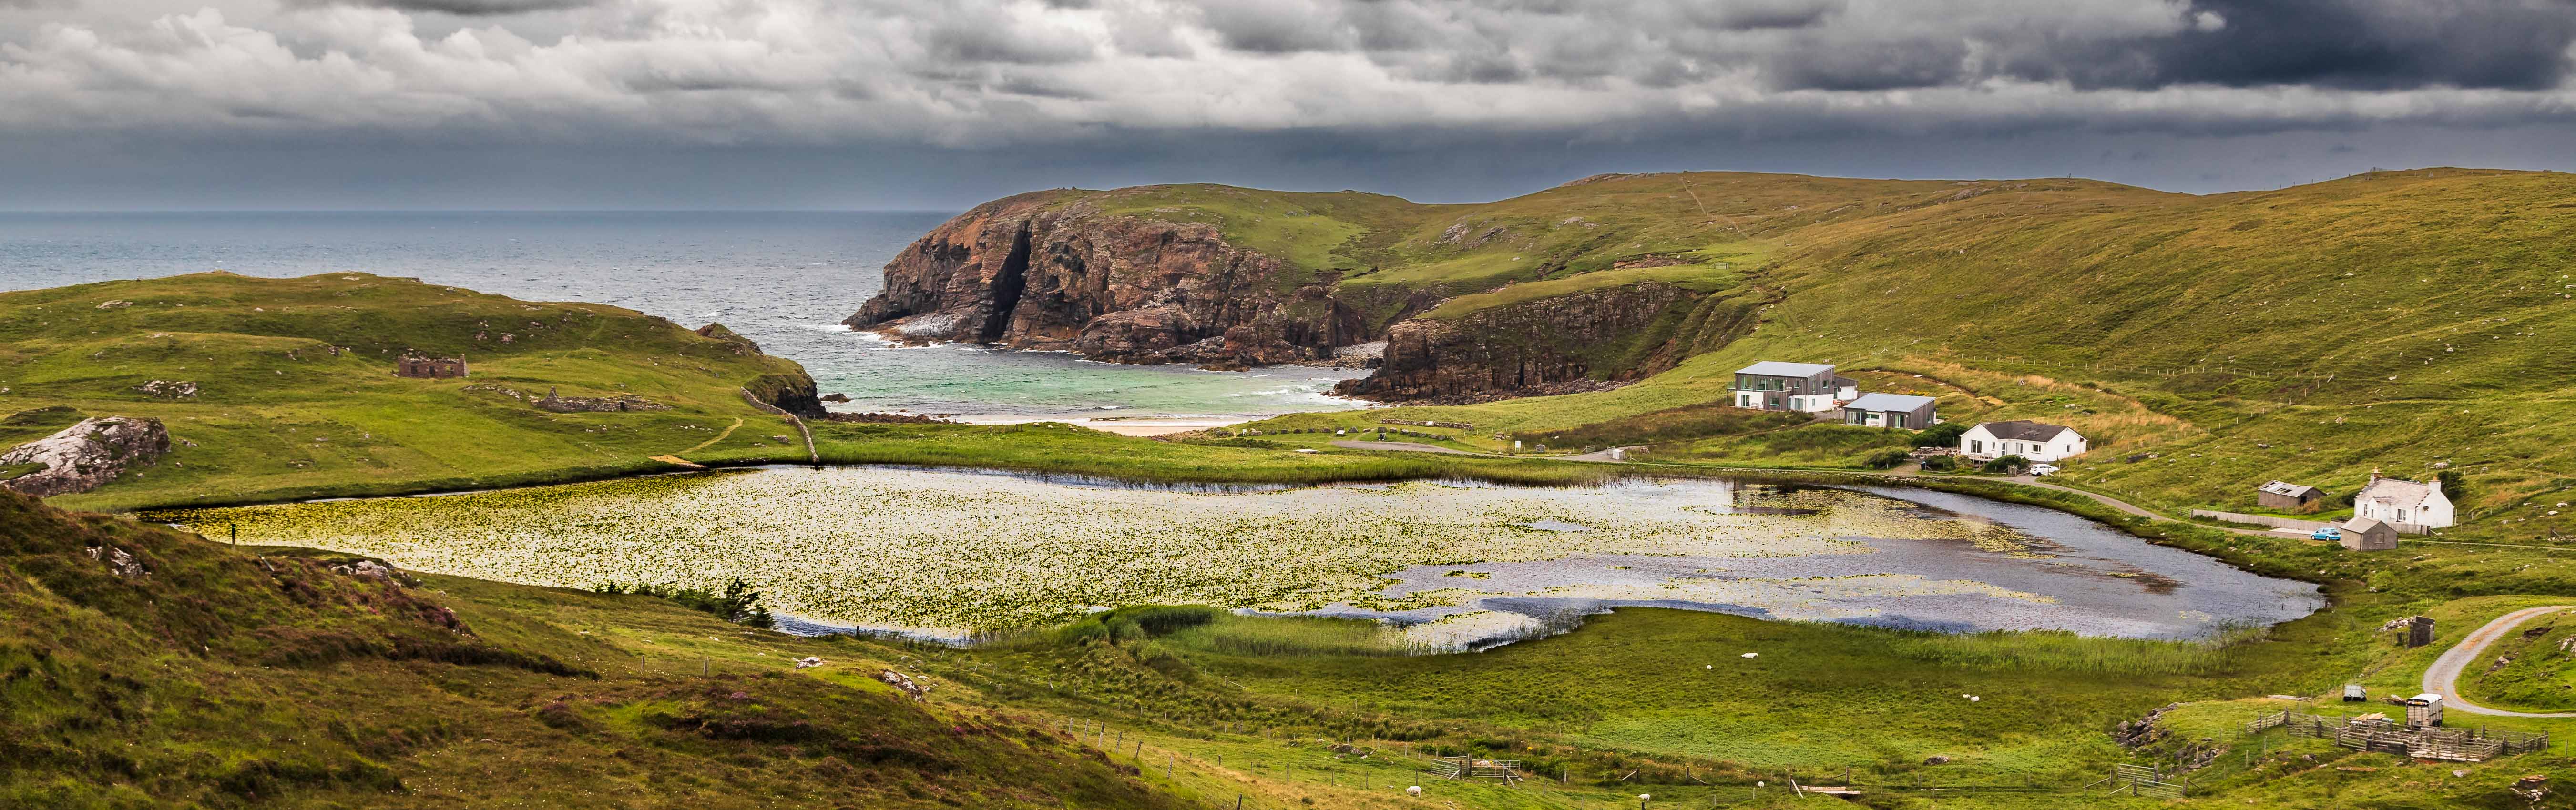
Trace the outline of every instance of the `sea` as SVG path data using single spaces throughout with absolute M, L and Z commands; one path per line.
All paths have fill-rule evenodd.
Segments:
M 1360 407 L 1363 403 L 1329 397 L 1331 385 L 1362 371 L 1285 365 L 1240 372 L 1100 363 L 1057 352 L 1021 352 L 967 344 L 899 348 L 840 324 L 882 286 L 882 266 L 950 212 L 511 212 L 266 212 L 0 213 L 0 291 L 223 270 L 246 275 L 286 277 L 348 271 L 410 277 L 528 300 L 600 302 L 663 316 L 692 327 L 715 321 L 756 340 L 767 352 L 803 363 L 824 392 L 845 393 L 853 400 L 834 409 L 972 415 L 998 421 L 1074 414 L 1227 418 Z

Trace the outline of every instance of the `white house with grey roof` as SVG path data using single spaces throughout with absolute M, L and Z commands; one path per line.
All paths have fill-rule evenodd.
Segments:
M 2034 462 L 2053 462 L 2086 452 L 2089 448 L 2087 440 L 2071 427 L 2027 421 L 2010 421 L 1981 423 L 1962 433 L 1958 447 L 1960 455 L 1981 461 L 2016 455 Z
M 1859 397 L 1857 383 L 1836 374 L 1834 365 L 1775 361 L 1761 361 L 1738 370 L 1735 375 L 1733 403 L 1738 408 L 1815 413 L 1833 411 L 1839 404 Z
M 1937 422 L 1936 400 L 1932 397 L 1873 392 L 1860 396 L 1842 405 L 1846 424 L 1905 429 L 1923 429 Z
M 2382 477 L 2375 469 L 2370 481 L 2354 498 L 2355 518 L 2366 518 L 2392 524 L 2409 524 L 2435 528 L 2449 527 L 2455 523 L 2454 505 L 2441 490 L 2439 481 L 2421 482 Z

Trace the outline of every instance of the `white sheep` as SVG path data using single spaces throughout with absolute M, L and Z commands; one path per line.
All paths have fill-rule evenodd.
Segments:
M 1422 793 L 1422 788 L 1417 785 L 1413 786 L 1409 786 L 1406 790 L 1407 795 L 1413 797 L 1419 797 Z

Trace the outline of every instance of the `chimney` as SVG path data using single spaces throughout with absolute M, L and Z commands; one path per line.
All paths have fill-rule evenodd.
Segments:
M 2379 468 L 2374 468 L 2370 474 L 2370 481 L 2375 482 L 2381 478 L 2381 473 Z

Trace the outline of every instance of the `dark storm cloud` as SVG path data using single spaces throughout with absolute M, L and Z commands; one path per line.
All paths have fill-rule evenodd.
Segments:
M 2243 86 L 2296 84 L 2367 90 L 2410 88 L 2437 85 L 2477 88 L 2540 89 L 2558 86 L 2569 73 L 2569 47 L 2576 42 L 2576 2 L 2561 0 L 2204 0 L 2198 6 L 2225 19 L 2223 28 L 2177 36 L 2155 58 L 2161 80 Z
M 2308 140 L 2267 144 L 2288 177 L 2346 160 L 2404 166 L 2414 154 L 2370 137 L 2380 131 L 2461 133 L 2431 142 L 2465 154 L 2510 132 L 2576 131 L 2576 89 L 2568 79 L 2576 0 L 1171 0 L 281 0 L 0 0 L 0 138 L 24 145 L 115 143 L 145 154 L 221 161 L 249 144 L 320 140 L 348 155 L 482 149 L 637 155 L 644 147 L 730 156 L 848 154 L 871 160 L 1019 164 L 1021 180 L 1188 179 L 1188 170 L 1257 178 L 1378 178 L 1449 191 L 1523 186 L 1552 171 L 1644 169 L 1764 155 L 1761 165 L 1821 170 L 2058 175 L 2089 165 L 2196 188 L 2207 169 L 2154 173 L 2210 154 L 2190 142 L 2248 143 L 2297 132 Z M 2015 140 L 2058 144 L 2020 173 L 1941 156 L 1949 148 L 2005 158 Z M 1428 173 L 1483 170 L 1495 177 L 1464 186 Z M 1253 173 L 1246 162 L 1314 168 L 1310 175 Z M 2497 160 L 2541 153 L 2528 136 Z
M 2357 90 L 2383 90 L 2444 87 L 2538 90 L 2560 86 L 2570 74 L 2570 45 L 2576 45 L 2576 3 L 2569 0 L 2196 0 L 2191 12 L 2192 26 L 2166 36 L 2081 41 L 2043 40 L 2003 44 L 2007 57 L 1998 72 L 2022 78 L 2067 81 L 2080 88 L 2155 88 L 2184 83 L 2234 87 L 2307 86 Z

